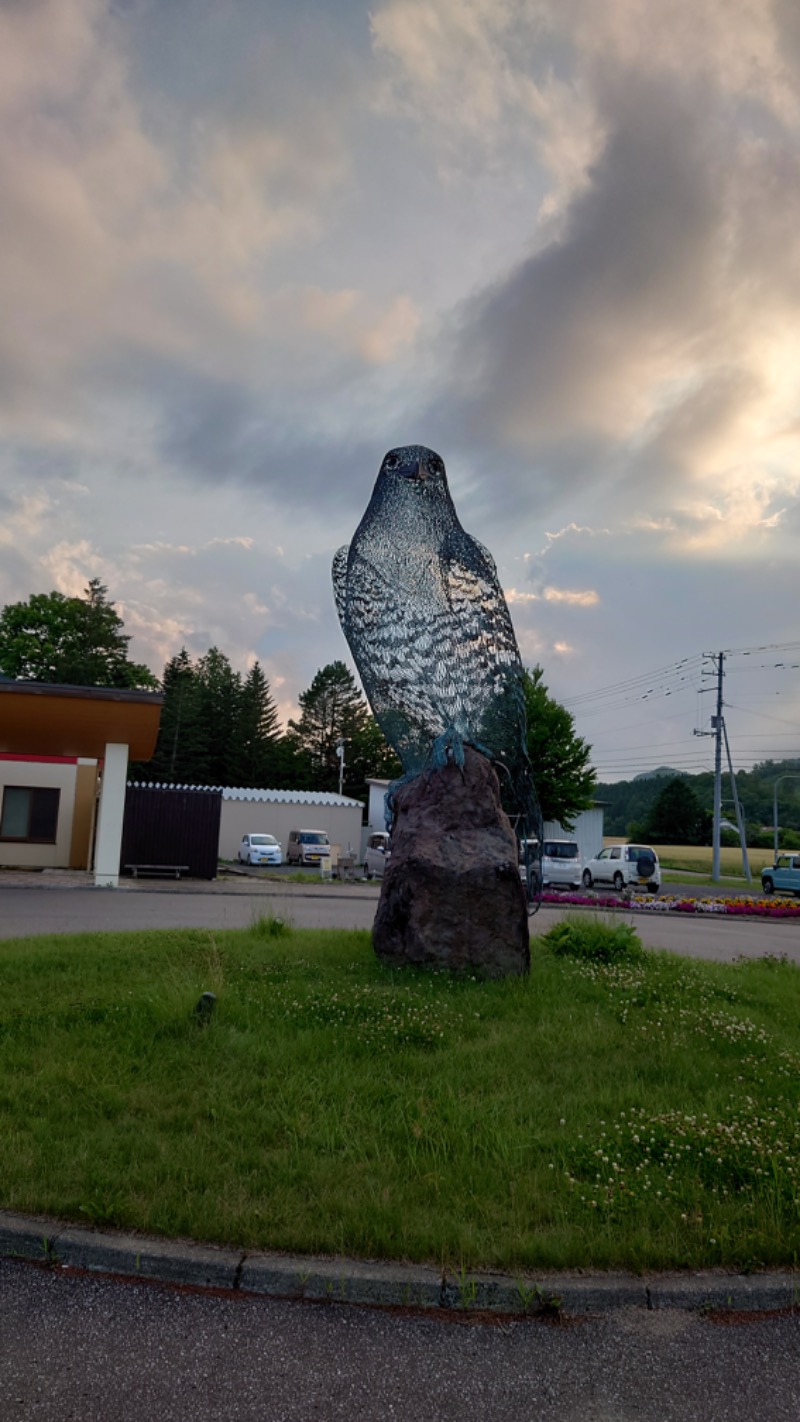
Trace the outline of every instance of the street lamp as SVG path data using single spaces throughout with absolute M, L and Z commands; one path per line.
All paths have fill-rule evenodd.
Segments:
M 778 822 L 777 799 L 777 789 L 779 784 L 784 780 L 789 779 L 800 780 L 800 775 L 785 774 L 777 778 L 774 784 L 773 819 L 774 835 L 774 848 L 775 862 L 777 862 L 778 848 Z
M 339 795 L 342 796 L 344 771 L 345 763 L 345 740 L 342 738 L 337 741 L 336 748 L 336 753 L 339 760 Z

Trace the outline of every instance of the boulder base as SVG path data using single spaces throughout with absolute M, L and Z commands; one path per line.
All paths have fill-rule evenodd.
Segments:
M 528 973 L 530 964 L 528 917 L 524 891 L 519 874 L 516 838 L 500 802 L 498 778 L 488 759 L 466 747 L 464 769 L 451 765 L 419 776 L 396 792 L 391 858 L 384 877 L 373 933 L 376 956 L 391 966 L 412 964 L 497 978 Z

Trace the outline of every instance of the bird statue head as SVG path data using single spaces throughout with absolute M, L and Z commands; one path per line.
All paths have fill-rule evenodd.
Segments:
M 437 527 L 441 530 L 457 524 L 457 517 L 448 486 L 444 462 L 438 454 L 424 446 L 412 445 L 392 449 L 383 458 L 362 527 L 367 528 L 376 522 L 385 529 L 392 524 L 392 536 L 400 546 L 404 541 L 415 541 Z
M 447 482 L 444 462 L 438 454 L 423 446 L 411 445 L 391 450 L 384 456 L 378 476 L 416 481 L 422 483 L 429 480 L 440 483 L 446 488 Z

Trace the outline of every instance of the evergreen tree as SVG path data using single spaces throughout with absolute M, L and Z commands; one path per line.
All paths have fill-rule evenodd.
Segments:
M 369 713 L 352 674 L 342 661 L 334 661 L 317 672 L 309 688 L 298 697 L 302 715 L 298 721 L 289 721 L 289 728 L 298 749 L 308 755 L 315 777 L 316 788 L 325 791 L 338 791 L 339 772 L 338 741 L 352 742 L 362 732 Z
M 650 811 L 645 827 L 644 838 L 654 843 L 672 845 L 696 845 L 709 843 L 711 836 L 711 815 L 702 809 L 694 790 L 685 777 L 679 776 L 672 779 L 661 789 Z
M 241 687 L 235 744 L 232 749 L 232 774 L 236 785 L 255 788 L 276 788 L 274 777 L 280 760 L 277 750 L 280 729 L 277 708 L 271 693 L 268 681 L 260 664 L 255 662 Z
M 277 738 L 272 748 L 273 764 L 271 775 L 272 787 L 289 790 L 309 790 L 318 787 L 310 755 L 302 746 L 299 737 L 289 728 L 283 736 Z
M 123 621 L 108 598 L 107 589 L 96 577 L 89 582 L 83 598 L 69 597 L 55 591 L 48 594 L 34 594 L 25 602 L 7 605 L 0 614 L 0 668 L 9 677 L 49 683 L 137 689 L 156 689 L 157 680 L 145 665 L 131 662 L 128 658 L 129 637 L 123 633 Z
M 298 697 L 302 713 L 299 721 L 290 721 L 286 738 L 300 770 L 304 756 L 311 771 L 313 788 L 338 792 L 340 768 L 337 746 L 340 741 L 344 741 L 344 764 L 343 793 L 363 801 L 367 798 L 366 778 L 394 778 L 402 773 L 400 763 L 386 741 L 351 673 L 342 661 L 335 661 L 317 672 L 310 687 Z
M 156 750 L 150 762 L 130 766 L 130 778 L 168 784 L 203 785 L 208 784 L 208 745 L 202 722 L 199 680 L 185 646 L 179 654 L 168 661 L 164 669 L 162 684 L 164 699 Z
M 224 786 L 235 784 L 236 742 L 242 693 L 242 677 L 233 671 L 228 657 L 216 647 L 212 647 L 197 663 L 196 672 L 198 684 L 198 713 L 199 727 L 204 738 L 207 759 L 206 784 Z
M 226 655 L 215 646 L 193 663 L 185 647 L 164 668 L 162 684 L 165 699 L 155 755 L 150 762 L 131 766 L 131 778 L 169 784 L 243 786 L 258 788 L 310 788 L 314 782 L 308 757 L 301 754 L 298 747 L 281 735 L 277 709 L 261 665 L 256 662 L 244 680 L 232 668 Z
M 352 732 L 350 738 L 345 740 L 345 758 L 343 792 L 367 803 L 369 794 L 368 779 L 380 779 L 395 780 L 403 774 L 402 765 L 397 755 L 387 742 L 376 719 L 369 712 L 362 726 Z
M 538 665 L 523 674 L 527 722 L 527 744 L 537 794 L 544 820 L 556 820 L 567 830 L 571 829 L 575 815 L 593 804 L 596 790 L 596 775 L 590 763 L 591 747 L 575 733 L 573 716 L 550 696 L 543 679 L 543 670 Z

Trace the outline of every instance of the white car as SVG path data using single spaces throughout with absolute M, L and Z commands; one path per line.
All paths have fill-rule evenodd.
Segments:
M 524 881 L 527 877 L 527 870 L 525 862 L 530 845 L 530 859 L 540 874 L 543 888 L 550 886 L 580 888 L 582 880 L 582 860 L 579 847 L 576 841 L 562 840 L 543 840 L 541 858 L 537 860 L 538 840 L 529 840 L 520 842 L 520 874 Z
M 390 857 L 389 834 L 385 832 L 376 832 L 370 836 L 365 851 L 365 857 L 363 869 L 365 878 L 382 877 Z
M 608 884 L 619 891 L 629 886 L 646 888 L 651 893 L 658 893 L 661 883 L 661 872 L 657 854 L 652 847 L 634 844 L 624 844 L 604 848 L 585 864 L 582 877 L 583 886 L 590 889 L 595 884 Z
M 281 845 L 275 837 L 269 834 L 257 833 L 244 834 L 239 848 L 238 855 L 239 862 L 254 865 L 268 864 L 275 865 L 282 865 L 282 852 Z
M 541 871 L 543 887 L 551 886 L 580 888 L 582 881 L 582 859 L 577 842 L 568 840 L 544 840 L 542 846 Z

